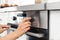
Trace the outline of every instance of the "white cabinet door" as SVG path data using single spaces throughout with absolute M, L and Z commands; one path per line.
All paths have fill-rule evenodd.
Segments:
M 51 11 L 50 14 L 50 28 L 49 26 L 50 32 L 50 40 L 60 40 L 60 11 Z

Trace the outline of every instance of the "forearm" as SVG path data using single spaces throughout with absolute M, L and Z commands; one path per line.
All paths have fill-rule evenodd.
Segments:
M 17 34 L 17 31 L 13 31 L 15 32 L 9 33 L 9 34 L 5 36 L 0 38 L 2 40 L 15 40 L 20 36 L 18 32 Z
M 0 40 L 6 40 L 6 39 L 3 38 L 0 38 Z M 15 38 L 14 40 L 16 40 Z M 7 40 L 9 40 L 7 39 Z

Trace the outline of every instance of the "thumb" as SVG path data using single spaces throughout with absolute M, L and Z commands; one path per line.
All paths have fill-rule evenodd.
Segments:
M 1 29 L 4 31 L 8 29 L 6 28 Z

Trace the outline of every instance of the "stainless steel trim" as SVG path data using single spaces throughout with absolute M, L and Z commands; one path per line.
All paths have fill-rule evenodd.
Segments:
M 40 33 L 39 34 L 30 32 L 27 32 L 26 34 L 34 36 L 39 38 L 44 37 L 44 34 Z
M 41 4 L 30 5 L 22 6 L 17 7 L 18 10 L 21 11 L 33 10 L 45 10 L 45 3 L 41 3 Z

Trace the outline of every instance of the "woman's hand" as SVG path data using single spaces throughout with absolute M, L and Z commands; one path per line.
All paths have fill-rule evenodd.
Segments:
M 8 25 L 1 25 L 0 23 L 0 33 L 4 32 L 5 30 L 9 29 L 10 26 Z
M 20 22 L 16 31 L 17 35 L 18 34 L 20 35 L 18 37 L 22 35 L 30 29 L 31 24 L 30 20 L 32 19 L 29 17 L 25 18 L 21 21 L 23 22 Z

